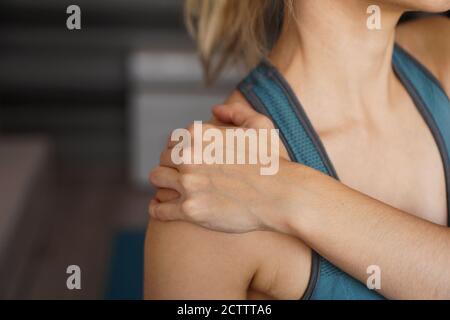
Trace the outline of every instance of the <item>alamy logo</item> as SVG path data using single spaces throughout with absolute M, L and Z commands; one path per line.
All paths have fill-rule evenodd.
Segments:
M 67 268 L 66 273 L 71 275 L 67 278 L 66 285 L 69 290 L 80 290 L 81 288 L 81 270 L 79 266 L 77 265 L 69 265 Z
M 80 30 L 81 28 L 81 10 L 79 6 L 77 5 L 69 5 L 71 6 L 67 7 L 66 13 L 71 15 L 67 18 L 66 25 L 69 30 Z
M 371 265 L 367 268 L 366 273 L 370 275 L 367 280 L 366 284 L 368 289 L 373 290 L 377 290 L 381 289 L 381 269 L 379 266 L 375 265 Z
M 177 129 L 172 132 L 171 139 L 172 142 L 178 142 L 173 148 L 171 152 L 171 158 L 173 163 L 177 165 L 186 164 L 260 164 L 260 175 L 273 175 L 277 173 L 279 168 L 279 138 L 278 129 L 255 129 L 229 128 L 222 130 L 215 128 L 208 128 L 203 131 L 203 126 L 201 121 L 195 121 L 192 129 Z
M 377 5 L 370 5 L 367 9 L 367 14 L 371 14 L 370 15 L 367 20 L 367 28 L 370 30 L 381 30 L 382 27 L 381 22 L 381 10 L 379 6 Z

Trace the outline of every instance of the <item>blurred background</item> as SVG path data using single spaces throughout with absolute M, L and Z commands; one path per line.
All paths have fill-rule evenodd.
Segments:
M 241 76 L 235 72 L 226 73 L 215 86 L 207 89 L 203 86 L 201 69 L 196 57 L 194 45 L 187 35 L 183 24 L 181 0 L 76 0 L 1 0 L 0 5 L 0 299 L 140 299 L 142 286 L 142 246 L 147 220 L 147 204 L 153 192 L 147 185 L 147 172 L 158 162 L 159 154 L 171 129 L 185 126 L 192 120 L 209 119 L 209 106 L 222 101 L 230 92 Z M 81 30 L 67 30 L 67 6 L 77 4 L 81 9 Z M 67 290 L 68 265 L 78 265 L 81 270 L 81 290 Z M 414 18 L 421 14 L 411 14 L 403 20 Z
M 147 205 L 152 193 L 147 184 L 147 174 L 157 161 L 171 128 L 184 127 L 192 120 L 209 119 L 209 106 L 224 99 L 238 79 L 229 79 L 208 90 L 203 87 L 201 70 L 196 58 L 194 46 L 184 30 L 181 0 L 80 0 L 75 3 L 81 8 L 81 30 L 68 31 L 66 8 L 75 2 L 62 0 L 1 0 L 0 5 L 0 298 L 50 299 L 57 298 L 64 299 L 141 298 L 142 243 L 147 222 Z M 68 265 L 77 265 L 81 268 L 82 290 L 68 290 L 66 285 Z

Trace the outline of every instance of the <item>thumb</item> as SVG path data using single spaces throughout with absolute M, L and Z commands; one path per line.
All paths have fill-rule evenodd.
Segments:
M 231 104 L 227 104 L 215 106 L 212 111 L 214 115 L 220 122 L 238 127 L 260 129 L 274 129 L 275 127 L 272 121 L 267 117 L 263 114 L 259 113 L 249 106 L 241 103 L 235 103 Z M 290 158 L 286 148 L 285 148 L 284 144 L 280 144 L 280 154 L 283 158 L 288 159 Z
M 274 127 L 270 119 L 259 113 L 249 106 L 245 104 L 239 103 L 233 103 L 231 104 L 227 104 L 215 106 L 212 111 L 214 116 L 220 121 L 226 124 L 230 124 L 238 127 L 255 128 L 267 128 L 269 129 Z

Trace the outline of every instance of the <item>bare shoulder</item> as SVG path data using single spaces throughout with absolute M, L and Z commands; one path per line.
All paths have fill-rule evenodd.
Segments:
M 450 94 L 450 19 L 438 16 L 433 16 L 404 24 L 398 27 L 397 32 L 397 42 L 406 50 L 429 69 L 434 76 L 440 81 L 449 96 Z
M 145 249 L 145 297 L 152 299 L 246 299 L 252 291 L 262 293 L 265 297 L 284 298 L 299 298 L 306 287 L 309 276 L 309 249 L 297 239 L 270 232 L 254 232 L 243 234 L 229 234 L 211 231 L 186 222 L 165 222 L 151 221 L 147 233 Z M 297 283 L 289 283 L 294 279 Z
M 211 231 L 186 222 L 160 222 L 155 220 L 149 223 L 145 245 L 144 290 L 145 299 L 257 299 L 264 298 L 287 299 L 297 299 L 302 296 L 309 282 L 311 266 L 311 249 L 298 239 L 277 233 L 264 231 L 241 234 L 230 234 Z M 237 103 L 244 108 L 253 108 L 238 91 L 234 91 L 224 103 L 229 104 Z M 213 123 L 218 120 L 212 119 Z

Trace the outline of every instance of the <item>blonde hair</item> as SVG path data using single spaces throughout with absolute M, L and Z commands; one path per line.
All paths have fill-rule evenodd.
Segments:
M 225 66 L 229 63 L 234 64 L 242 62 L 248 67 L 254 66 L 269 51 L 279 32 L 285 4 L 292 9 L 292 0 L 185 0 L 185 16 L 188 29 L 195 38 L 203 67 L 206 81 L 209 83 L 215 80 Z

